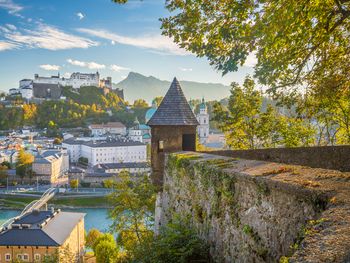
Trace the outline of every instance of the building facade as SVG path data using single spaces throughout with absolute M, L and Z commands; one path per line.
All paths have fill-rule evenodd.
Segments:
M 85 214 L 81 213 L 63 212 L 59 210 L 53 211 L 42 211 L 34 210 L 23 215 L 13 221 L 10 225 L 3 229 L 0 229 L 0 262 L 44 262 L 45 258 L 49 258 L 54 259 L 57 255 L 67 256 L 67 250 L 69 250 L 71 257 L 66 259 L 66 262 L 83 262 L 84 248 L 84 218 Z
M 83 157 L 88 159 L 88 163 L 93 166 L 98 164 L 113 163 L 138 162 L 147 162 L 147 145 L 140 142 L 136 142 L 124 140 L 102 140 L 82 141 L 76 140 L 72 138 L 72 139 L 65 140 L 62 144 L 63 147 L 67 149 L 71 162 L 78 162 L 79 158 Z
M 128 136 L 130 140 L 145 143 L 150 143 L 151 137 L 151 129 L 148 125 L 142 124 L 138 124 L 133 127 L 129 129 Z
M 199 138 L 199 142 L 204 145 L 207 141 L 209 134 L 209 115 L 207 111 L 207 107 L 203 97 L 201 104 L 200 104 L 199 108 L 199 112 L 196 116 L 197 120 L 198 120 L 199 124 L 197 128 L 197 133 Z
M 109 122 L 105 124 L 93 124 L 89 125 L 89 128 L 91 132 L 92 136 L 102 136 L 108 134 L 117 135 L 121 135 L 125 136 L 127 132 L 126 126 L 120 122 Z
M 59 178 L 63 176 L 69 169 L 69 158 L 67 150 L 45 150 L 35 157 L 34 161 L 32 164 L 32 169 L 33 171 L 40 181 L 44 181 L 53 184 L 57 183 Z

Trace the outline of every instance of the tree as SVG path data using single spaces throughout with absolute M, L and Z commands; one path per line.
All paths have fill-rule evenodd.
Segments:
M 94 250 L 95 244 L 99 237 L 103 235 L 98 229 L 94 228 L 92 228 L 87 235 L 86 238 L 85 242 L 86 246 Z
M 154 102 L 157 106 L 158 107 L 159 107 L 164 97 L 162 96 L 158 96 L 154 98 Z
M 167 9 L 174 15 L 161 19 L 163 34 L 172 38 L 179 46 L 188 50 L 200 57 L 207 57 L 210 63 L 225 74 L 236 70 L 247 61 L 248 56 L 254 54 L 257 58 L 255 73 L 261 83 L 269 85 L 275 92 L 280 88 L 286 91 L 287 87 L 298 85 L 307 85 L 314 89 L 320 90 L 329 86 L 324 83 L 332 83 L 332 89 L 343 90 L 349 89 L 350 80 L 347 76 L 350 68 L 350 40 L 348 36 L 350 27 L 350 6 L 348 0 L 320 1 L 306 1 L 302 2 L 286 0 L 276 1 L 263 1 L 215 0 L 211 1 L 199 0 L 190 1 L 184 0 L 170 0 L 165 2 Z M 118 3 L 126 3 L 126 0 L 113 0 Z
M 8 175 L 8 167 L 4 165 L 0 165 L 0 183 L 1 183 L 7 179 Z
M 6 166 L 8 169 L 11 169 L 11 163 L 7 161 L 3 161 L 1 164 L 2 166 Z
M 133 107 L 136 108 L 145 108 L 149 107 L 148 103 L 143 99 L 138 99 L 134 101 Z
M 224 109 L 221 104 L 217 103 L 214 108 L 215 118 L 219 123 L 219 128 L 226 133 L 227 144 L 236 149 L 253 149 L 258 147 L 259 139 L 258 141 L 259 133 L 259 117 L 262 101 L 262 95 L 254 89 L 255 87 L 254 81 L 248 77 L 245 80 L 242 88 L 236 83 L 232 83 L 231 95 L 229 99 L 229 103 L 227 109 Z
M 103 181 L 103 187 L 108 188 L 113 188 L 114 182 L 115 181 L 111 179 L 107 179 Z
M 70 180 L 70 187 L 73 189 L 77 189 L 79 185 L 79 180 L 77 179 L 74 179 Z
M 227 107 L 219 103 L 214 106 L 215 119 L 218 123 L 218 127 L 225 133 L 227 144 L 231 147 L 237 149 L 251 149 L 269 147 L 285 146 L 285 147 L 308 146 L 314 144 L 315 130 L 311 124 L 311 120 L 301 116 L 284 115 L 278 112 L 275 106 L 268 103 L 265 110 L 262 106 L 263 97 L 261 93 L 255 89 L 255 82 L 247 76 L 242 87 L 235 83 L 233 83 Z
M 124 171 L 119 174 L 120 180 L 115 183 L 113 192 L 109 196 L 109 200 L 112 207 L 110 213 L 110 217 L 113 221 L 112 226 L 112 230 L 118 233 L 132 233 L 136 238 L 136 242 L 140 243 L 145 238 L 152 234 L 152 225 L 154 221 L 155 197 L 155 188 L 148 177 L 146 176 L 132 180 L 128 171 Z M 121 244 L 124 240 L 120 240 Z
M 211 262 L 209 256 L 209 247 L 206 242 L 200 239 L 190 223 L 189 219 L 178 216 L 174 216 L 173 221 L 162 227 L 160 231 L 159 235 L 151 237 L 147 242 L 143 242 L 140 244 L 136 244 L 132 257 L 134 262 L 153 263 L 153 262 L 166 263 L 189 262 Z
M 53 142 L 53 144 L 58 145 L 62 143 L 62 139 L 60 138 L 55 138 Z
M 25 152 L 26 151 L 23 148 L 19 151 L 18 156 L 18 160 L 16 164 L 16 174 L 21 177 L 22 181 L 25 176 L 29 175 L 31 168 L 31 166 L 34 160 L 34 156 L 29 153 Z
M 117 258 L 118 252 L 118 248 L 114 239 L 112 235 L 110 234 L 105 234 L 97 240 L 97 244 L 94 251 L 96 258 L 96 262 L 99 263 L 114 263 L 116 258 Z

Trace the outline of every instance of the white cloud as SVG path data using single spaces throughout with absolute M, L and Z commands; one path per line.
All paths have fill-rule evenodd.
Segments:
M 67 62 L 72 65 L 83 67 L 85 67 L 91 69 L 104 69 L 106 66 L 103 64 L 99 64 L 95 62 L 86 62 L 77 60 L 67 59 Z
M 7 27 L 11 30 L 17 30 L 17 27 L 14 25 L 10 24 L 6 24 L 6 28 Z
M 180 67 L 179 69 L 182 71 L 186 72 L 190 72 L 194 70 L 191 68 L 186 68 Z
M 0 8 L 7 10 L 9 14 L 15 14 L 19 12 L 23 9 L 23 6 L 20 5 L 15 3 L 11 0 L 0 0 Z
M 139 37 L 132 37 L 119 35 L 105 30 L 97 30 L 85 28 L 78 28 L 77 31 L 88 34 L 88 35 L 97 37 L 113 41 L 116 43 L 150 49 L 177 55 L 187 55 L 192 54 L 185 50 L 182 49 L 169 38 L 161 35 L 147 35 Z
M 17 48 L 17 45 L 16 44 L 4 41 L 0 41 L 0 51 L 9 50 Z
M 86 65 L 86 63 L 81 61 L 69 59 L 67 59 L 67 62 L 73 65 L 79 66 L 81 67 L 85 67 Z
M 99 45 L 99 43 L 86 38 L 66 33 L 55 27 L 51 26 L 41 23 L 39 23 L 37 27 L 33 30 L 28 30 L 26 29 L 21 32 L 17 30 L 9 30 L 9 26 L 6 30 L 2 29 L 5 27 L 0 28 L 4 33 L 5 38 L 22 46 L 22 47 L 35 48 L 41 48 L 51 50 L 59 50 L 77 48 L 87 48 Z
M 111 42 L 112 45 L 115 45 L 116 43 L 113 39 Z
M 84 19 L 85 15 L 83 13 L 79 12 L 75 14 L 78 16 L 79 20 L 80 20 Z
M 253 68 L 257 63 L 256 52 L 251 52 L 247 57 L 245 62 L 244 65 L 244 66 Z
M 42 69 L 49 71 L 58 71 L 60 68 L 60 66 L 56 65 L 45 64 L 38 66 Z
M 110 64 L 110 69 L 116 72 L 122 72 L 120 71 L 130 70 L 130 68 L 128 68 L 120 66 L 113 64 L 111 66 Z

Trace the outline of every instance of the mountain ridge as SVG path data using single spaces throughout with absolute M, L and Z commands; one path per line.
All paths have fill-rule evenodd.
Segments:
M 151 102 L 154 97 L 159 96 L 164 96 L 169 87 L 170 87 L 171 81 L 161 80 L 153 76 L 145 76 L 139 73 L 135 72 L 130 72 L 127 77 L 123 80 L 116 84 L 112 83 L 114 88 L 120 88 L 124 90 L 124 95 L 125 99 L 131 103 L 137 99 L 144 99 L 148 102 Z M 228 96 L 229 96 L 230 87 L 219 83 L 204 83 L 192 81 L 183 80 L 179 80 L 181 86 L 187 99 L 200 99 L 203 97 L 207 100 L 219 100 Z

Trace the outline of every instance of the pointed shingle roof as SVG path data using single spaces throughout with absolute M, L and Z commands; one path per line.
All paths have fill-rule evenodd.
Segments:
M 165 125 L 199 125 L 199 124 L 190 107 L 184 95 L 178 80 L 175 77 L 169 89 L 157 110 L 147 124 L 150 126 Z

